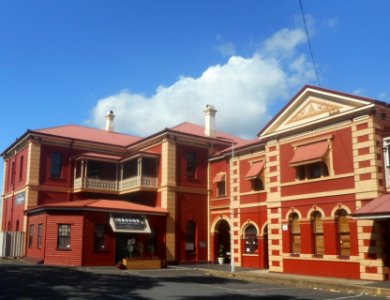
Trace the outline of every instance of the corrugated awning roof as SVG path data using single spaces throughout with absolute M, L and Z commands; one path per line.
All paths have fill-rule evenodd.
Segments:
M 220 182 L 225 180 L 225 173 L 219 173 L 213 178 L 213 182 L 216 183 Z
M 300 146 L 296 149 L 293 157 L 289 163 L 290 166 L 296 166 L 318 162 L 324 160 L 329 148 L 328 143 L 327 141 L 321 141 L 323 142 L 314 143 Z
M 40 211 L 51 210 L 96 210 L 110 212 L 142 213 L 143 214 L 165 215 L 168 213 L 167 210 L 159 207 L 152 207 L 131 202 L 127 201 L 114 200 L 104 199 L 90 199 L 86 200 L 72 201 L 57 203 L 47 204 L 41 205 L 24 211 L 28 214 Z
M 351 214 L 353 217 L 361 219 L 389 219 L 390 217 L 390 194 L 384 194 L 379 197 L 370 201 L 370 202 Z
M 251 165 L 249 170 L 245 176 L 246 179 L 251 179 L 257 177 L 261 172 L 264 168 L 265 162 L 263 161 L 259 161 L 261 162 L 256 162 Z

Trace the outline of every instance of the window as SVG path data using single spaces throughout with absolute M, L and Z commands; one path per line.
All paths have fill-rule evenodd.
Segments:
M 349 220 L 347 216 L 347 212 L 343 209 L 336 211 L 337 234 L 338 232 L 339 254 L 341 256 L 350 256 L 350 233 Z
M 15 162 L 13 161 L 11 165 L 11 169 L 10 180 L 10 184 L 12 185 L 14 184 L 15 170 Z
M 192 179 L 194 179 L 196 176 L 196 163 L 197 165 L 196 158 L 196 154 L 192 152 L 188 152 L 186 155 L 186 174 L 187 178 Z
M 186 251 L 195 251 L 196 249 L 196 223 L 193 221 L 189 221 L 187 222 L 186 231 Z
M 245 253 L 251 254 L 256 253 L 257 253 L 258 249 L 258 243 L 257 230 L 255 226 L 251 225 L 249 225 L 245 230 Z
M 42 240 L 43 228 L 43 224 L 38 224 L 37 240 L 37 248 L 40 249 L 42 248 Z
M 20 182 L 23 178 L 23 168 L 24 160 L 24 156 L 21 156 L 20 159 L 19 174 L 19 180 Z
M 301 252 L 301 237 L 300 230 L 299 217 L 297 213 L 292 213 L 289 218 L 290 227 L 291 233 L 291 253 L 294 254 L 300 254 Z
M 259 191 L 264 190 L 264 188 L 262 180 L 260 178 L 256 177 L 256 178 L 251 179 L 251 184 L 253 192 L 254 191 Z
M 217 196 L 219 197 L 226 196 L 226 188 L 225 173 L 219 173 L 214 177 L 213 182 L 216 183 L 217 189 Z
M 105 225 L 103 224 L 95 224 L 94 229 L 94 249 L 97 250 L 101 250 L 105 249 Z
M 54 152 L 51 156 L 51 167 L 50 176 L 52 177 L 59 178 L 61 177 L 62 169 L 62 156 L 60 153 Z
M 226 186 L 225 181 L 221 181 L 217 183 L 217 190 L 218 196 L 226 196 Z
M 329 176 L 329 173 L 327 165 L 323 162 L 316 162 L 318 163 L 306 164 L 308 165 L 303 165 L 296 167 L 296 175 L 297 179 L 301 180 L 308 179 L 312 179 L 324 177 Z
M 324 241 L 323 230 L 322 217 L 320 212 L 319 211 L 315 211 L 312 215 L 312 227 L 314 246 L 314 255 L 323 255 L 324 253 Z
M 69 224 L 59 224 L 58 227 L 58 233 L 57 248 L 60 249 L 70 249 L 71 245 L 70 246 L 71 230 L 71 225 Z
M 34 229 L 34 225 L 30 225 L 29 230 L 28 246 L 30 249 L 33 248 L 33 241 Z

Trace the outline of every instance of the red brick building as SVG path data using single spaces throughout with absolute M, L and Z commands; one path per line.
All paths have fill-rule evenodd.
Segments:
M 80 265 L 112 265 L 123 257 L 157 257 L 170 263 L 215 262 L 221 249 L 226 261 L 231 260 L 233 266 L 253 267 L 277 272 L 361 279 L 385 280 L 390 266 L 390 210 L 388 189 L 390 168 L 390 109 L 387 103 L 306 85 L 259 133 L 256 140 L 247 141 L 216 131 L 214 118 L 216 111 L 212 106 L 207 106 L 205 128 L 187 122 L 142 138 L 112 132 L 113 114 L 108 114 L 106 131 L 79 126 L 64 126 L 27 132 L 2 153 L 5 163 L 2 230 L 9 233 L 25 232 L 24 256 L 47 264 Z
M 211 194 L 209 198 L 210 205 L 209 214 L 210 222 L 209 257 L 214 261 L 221 243 L 233 258 L 234 265 L 259 268 L 267 268 L 271 271 L 288 273 L 363 279 L 382 280 L 386 278 L 389 265 L 389 236 L 390 198 L 387 194 L 386 182 L 384 160 L 383 135 L 389 132 L 389 106 L 382 102 L 310 86 L 306 86 L 259 132 L 257 140 L 243 145 L 239 144 L 213 155 L 210 161 Z

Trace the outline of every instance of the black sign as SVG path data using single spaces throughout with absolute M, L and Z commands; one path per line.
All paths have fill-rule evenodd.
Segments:
M 113 218 L 115 226 L 117 230 L 145 230 L 147 226 L 146 220 L 145 216 L 139 215 L 113 215 Z

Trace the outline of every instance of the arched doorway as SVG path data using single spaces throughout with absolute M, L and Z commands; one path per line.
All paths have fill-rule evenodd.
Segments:
M 230 227 L 229 223 L 225 220 L 222 219 L 216 224 L 215 229 L 214 251 L 214 260 L 217 260 L 219 248 L 220 250 L 221 246 L 223 250 L 226 258 L 227 258 L 227 253 L 230 253 L 230 240 L 231 242 L 230 233 Z

